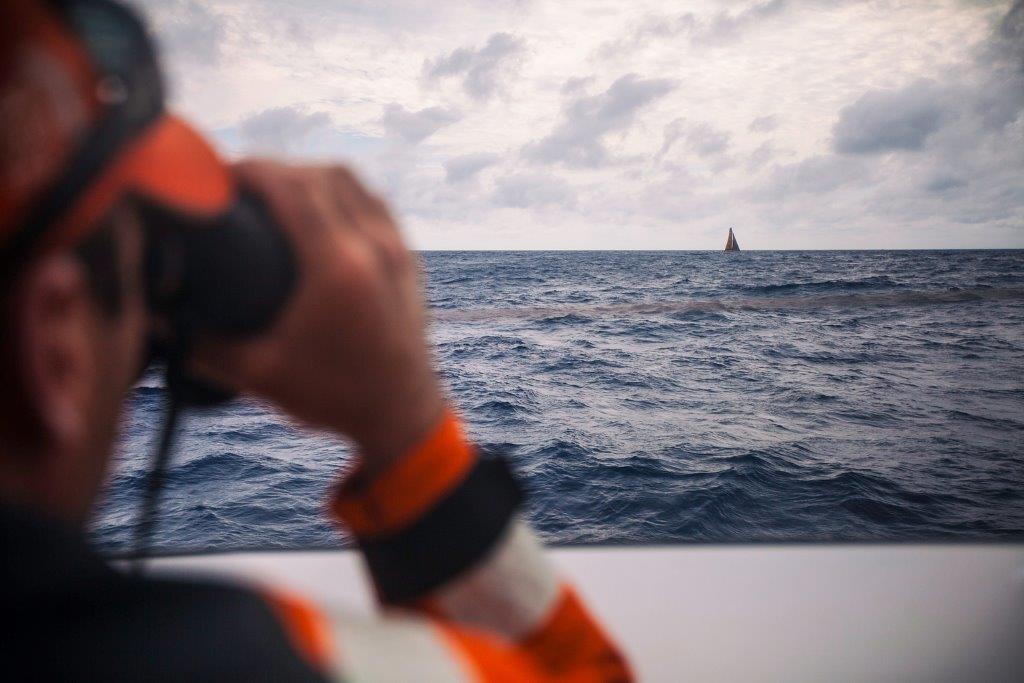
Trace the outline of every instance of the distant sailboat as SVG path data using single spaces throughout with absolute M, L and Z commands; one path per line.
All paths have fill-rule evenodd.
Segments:
M 740 251 L 740 248 L 733 232 L 732 228 L 730 228 L 727 240 L 725 247 L 725 251 Z

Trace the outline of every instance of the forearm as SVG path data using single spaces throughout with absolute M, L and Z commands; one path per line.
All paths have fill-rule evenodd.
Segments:
M 499 638 L 503 647 L 511 647 L 546 676 L 557 678 L 571 675 L 594 681 L 629 680 L 625 661 L 586 610 L 570 586 L 558 578 L 529 527 L 517 514 L 521 496 L 514 479 L 500 459 L 482 458 L 467 441 L 455 416 L 449 412 L 439 427 L 404 458 L 368 482 L 357 473 L 340 487 L 333 506 L 338 518 L 352 531 L 365 555 L 380 599 L 386 606 L 406 608 L 432 617 L 472 659 L 482 633 Z
M 334 509 L 362 548 L 383 604 L 420 613 L 415 625 L 388 619 L 362 626 L 317 614 L 312 607 L 285 606 L 281 612 L 304 633 L 330 633 L 332 638 L 300 639 L 316 660 L 340 664 L 347 680 L 412 680 L 430 677 L 401 675 L 393 668 L 409 658 L 425 662 L 440 648 L 455 648 L 457 661 L 472 663 L 475 672 L 518 670 L 526 679 L 574 675 L 576 680 L 619 680 L 629 677 L 621 657 L 568 589 L 555 576 L 528 528 L 516 519 L 520 491 L 501 462 L 480 459 L 451 413 L 432 431 L 444 403 L 431 364 L 425 329 L 426 316 L 415 257 L 408 251 L 386 206 L 342 167 L 296 167 L 250 161 L 235 167 L 238 182 L 264 198 L 294 250 L 301 279 L 285 310 L 264 336 L 244 340 L 210 339 L 198 344 L 194 354 L 196 373 L 227 386 L 267 398 L 298 419 L 342 433 L 360 446 L 363 468 L 341 485 Z

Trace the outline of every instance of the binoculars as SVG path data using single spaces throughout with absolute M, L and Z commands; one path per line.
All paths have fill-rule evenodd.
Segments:
M 197 405 L 217 403 L 230 397 L 230 392 L 189 375 L 183 366 L 196 335 L 213 335 L 237 339 L 254 336 L 269 327 L 283 308 L 297 281 L 297 266 L 291 246 L 262 200 L 244 188 L 237 194 L 233 203 L 220 215 L 204 218 L 186 215 L 154 203 L 141 202 L 139 208 L 145 236 L 144 281 L 147 306 L 151 314 L 165 322 L 161 334 L 150 338 L 150 358 L 166 361 L 168 387 L 186 403 Z

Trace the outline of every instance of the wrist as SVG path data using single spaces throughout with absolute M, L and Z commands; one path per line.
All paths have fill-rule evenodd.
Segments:
M 421 440 L 385 466 L 382 460 L 362 460 L 356 470 L 340 483 L 332 502 L 332 511 L 357 537 L 370 537 L 397 532 L 415 520 L 462 482 L 477 460 L 477 453 L 466 438 L 460 421 L 451 409 L 442 408 L 441 418 Z M 377 469 L 369 474 L 366 469 L 371 461 L 375 463 Z
M 445 418 L 447 411 L 446 404 L 438 388 L 434 386 L 420 392 L 417 400 L 409 400 L 398 397 L 391 397 L 392 404 L 385 410 L 380 410 L 368 416 L 359 434 L 355 436 L 359 457 L 360 477 L 365 482 L 371 481 L 400 461 L 417 446 L 426 440 Z

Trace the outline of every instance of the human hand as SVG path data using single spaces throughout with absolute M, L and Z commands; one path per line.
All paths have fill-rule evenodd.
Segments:
M 299 274 L 297 286 L 277 321 L 264 335 L 242 342 L 214 338 L 200 340 L 194 358 L 194 370 L 215 382 L 265 397 L 303 421 L 337 430 L 355 440 L 364 458 L 364 472 L 368 477 L 388 466 L 427 435 L 442 417 L 444 404 L 425 336 L 425 315 L 416 260 L 405 245 L 385 204 L 368 192 L 344 167 L 294 167 L 276 163 L 249 161 L 234 168 L 239 182 L 257 192 L 265 201 L 295 250 Z

